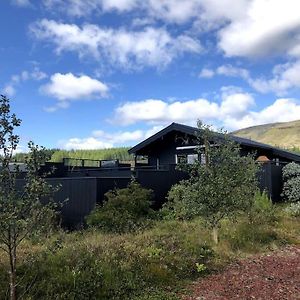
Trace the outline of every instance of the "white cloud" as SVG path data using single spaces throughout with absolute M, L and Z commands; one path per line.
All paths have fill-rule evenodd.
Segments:
M 81 17 L 89 15 L 93 13 L 98 13 L 102 11 L 105 12 L 113 11 L 122 12 L 129 11 L 136 7 L 138 2 L 137 0 L 75 0 L 77 1 L 71 0 L 43 0 L 44 5 L 50 10 L 57 9 L 64 12 L 73 17 Z
M 230 77 L 240 77 L 246 80 L 248 80 L 250 79 L 250 75 L 248 70 L 244 68 L 236 67 L 229 64 L 225 64 L 227 65 L 222 65 L 215 69 L 216 70 L 212 69 L 203 68 L 200 72 L 199 77 L 204 78 L 211 78 L 215 76 L 216 75 L 220 75 Z
M 24 70 L 19 74 L 12 75 L 10 81 L 2 88 L 1 92 L 7 96 L 11 96 L 15 95 L 16 91 L 16 87 L 21 83 L 30 80 L 39 81 L 47 77 L 46 73 L 42 72 L 38 67 L 34 67 L 33 71 L 28 71 Z
M 271 92 L 281 96 L 284 95 L 291 89 L 300 87 L 300 60 L 283 64 L 275 65 L 272 71 L 272 78 L 260 77 L 256 78 L 252 77 L 247 69 L 238 67 L 235 67 L 231 65 L 222 65 L 215 69 L 207 69 L 205 68 L 201 70 L 199 77 L 204 78 L 211 78 L 216 75 L 231 77 L 239 77 L 243 79 L 253 88 L 257 91 L 263 93 L 267 93 Z
M 286 94 L 289 89 L 296 88 L 300 88 L 300 60 L 296 61 L 296 62 L 277 65 L 273 68 L 273 76 L 270 80 L 263 77 L 249 80 L 249 84 L 254 88 L 259 91 L 263 93 L 274 92 L 279 95 Z
M 31 4 L 29 0 L 14 0 L 10 1 L 13 2 L 11 3 L 17 6 L 23 7 L 30 6 Z
M 205 99 L 199 99 L 182 102 L 178 101 L 171 103 L 156 99 L 148 99 L 137 102 L 128 102 L 118 107 L 115 112 L 115 119 L 123 125 L 127 125 L 136 123 L 142 121 L 150 123 L 163 123 L 175 121 L 180 122 L 187 122 L 192 120 L 194 121 L 199 118 L 208 119 L 213 117 L 218 112 L 218 105 L 215 103 L 211 103 Z
M 157 132 L 162 129 L 162 126 L 155 126 L 147 130 L 122 131 L 115 132 L 111 133 L 105 132 L 101 130 L 96 130 L 92 132 L 91 136 L 84 138 L 72 138 L 68 140 L 59 142 L 59 147 L 69 150 L 74 149 L 94 149 L 111 148 L 116 146 L 125 145 L 131 145 L 141 141 Z
M 246 80 L 248 80 L 250 76 L 249 73 L 249 71 L 243 68 L 235 67 L 229 64 L 225 65 L 223 65 L 217 68 L 215 72 L 216 74 L 221 75 L 232 77 L 240 77 Z
M 85 55 L 91 55 L 95 57 L 99 63 L 104 63 L 108 62 L 114 66 L 126 68 L 138 68 L 148 66 L 162 68 L 169 64 L 177 57 L 185 53 L 199 53 L 202 49 L 199 41 L 192 38 L 186 35 L 172 36 L 163 28 L 159 28 L 147 27 L 140 31 L 128 31 L 124 29 L 115 29 L 103 28 L 96 25 L 86 24 L 81 27 L 74 24 L 69 24 L 59 23 L 55 21 L 44 19 L 31 25 L 31 31 L 37 39 L 49 41 L 55 44 L 57 53 L 64 51 L 74 51 L 81 57 Z
M 220 102 L 212 101 L 205 99 L 200 99 L 184 101 L 179 101 L 172 103 L 166 101 L 150 99 L 137 102 L 128 102 L 118 107 L 115 111 L 115 119 L 122 125 L 126 125 L 144 122 L 151 124 L 166 125 L 167 123 L 176 122 L 195 125 L 197 120 L 200 119 L 207 123 L 219 126 L 223 126 L 229 130 L 232 130 L 255 125 L 276 122 L 290 121 L 299 119 L 300 113 L 300 103 L 298 100 L 289 98 L 281 98 L 277 99 L 271 104 L 260 110 L 253 110 L 256 106 L 255 100 L 251 94 L 246 93 L 239 89 L 231 87 L 226 87 L 221 89 Z
M 245 8 L 245 13 L 243 17 L 239 16 L 230 19 L 230 23 L 224 27 L 219 33 L 219 47 L 229 56 L 237 56 L 250 57 L 271 55 L 286 54 L 299 56 L 300 34 L 300 2 L 292 0 L 280 0 L 276 1 L 264 0 L 253 0 L 248 2 Z
M 226 123 L 228 127 L 229 125 L 232 129 L 236 129 L 263 124 L 278 122 L 286 122 L 290 121 L 299 120 L 300 112 L 300 101 L 295 99 L 287 98 L 278 99 L 273 103 L 260 111 L 250 111 L 243 117 L 239 119 L 235 118 L 227 118 Z
M 87 138 L 72 138 L 66 141 L 60 141 L 59 144 L 60 147 L 67 150 L 77 150 L 86 149 L 90 150 L 93 149 L 97 149 L 112 148 L 113 146 L 112 144 L 105 142 L 103 142 L 99 140 L 94 137 L 89 137 Z
M 201 78 L 212 78 L 215 74 L 214 70 L 206 68 L 204 68 L 200 71 L 199 76 Z
M 16 91 L 13 84 L 12 83 L 8 83 L 10 84 L 5 85 L 1 91 L 1 94 L 3 94 L 9 97 L 11 97 L 15 95 Z
M 69 106 L 69 101 L 87 100 L 104 97 L 106 96 L 109 89 L 107 85 L 98 80 L 92 78 L 86 75 L 75 76 L 71 73 L 63 74 L 59 73 L 55 73 L 50 77 L 50 82 L 40 87 L 40 91 L 45 94 L 52 97 L 56 98 L 58 101 L 57 106 L 45 108 L 45 111 L 52 112 L 60 108 L 65 108 Z

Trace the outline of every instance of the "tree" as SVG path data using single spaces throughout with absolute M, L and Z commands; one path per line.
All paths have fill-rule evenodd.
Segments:
M 282 194 L 286 201 L 291 202 L 296 202 L 300 201 L 300 165 L 293 162 L 288 164 L 282 169 L 284 182 L 283 187 L 283 192 Z
M 42 228 L 52 211 L 52 204 L 43 205 L 41 201 L 44 197 L 49 196 L 53 193 L 55 189 L 48 185 L 43 177 L 39 176 L 39 171 L 40 167 L 48 158 L 45 153 L 43 147 L 39 147 L 30 141 L 28 145 L 30 151 L 25 160 L 27 173 L 23 183 L 17 179 L 19 175 L 18 165 L 12 163 L 14 153 L 17 148 L 19 141 L 19 136 L 15 133 L 15 129 L 20 126 L 21 122 L 11 111 L 9 99 L 1 94 L 0 103 L 0 178 L 1 183 L 0 188 L 0 248 L 7 254 L 9 262 L 9 267 L 10 299 L 14 300 L 18 298 L 16 290 L 17 284 L 17 261 L 18 255 L 17 251 L 20 244 L 33 233 L 38 233 Z
M 238 212 L 247 210 L 252 206 L 255 192 L 257 191 L 257 181 L 256 176 L 258 168 L 252 156 L 241 156 L 239 146 L 231 139 L 229 134 L 223 131 L 216 133 L 211 130 L 211 127 L 198 122 L 197 141 L 196 153 L 200 159 L 192 164 L 183 163 L 179 168 L 189 173 L 189 179 L 184 180 L 172 187 L 168 195 L 168 201 L 165 207 L 174 217 L 184 219 L 189 219 L 199 216 L 203 217 L 211 229 L 214 242 L 218 244 L 218 230 L 221 220 L 225 218 L 234 218 Z

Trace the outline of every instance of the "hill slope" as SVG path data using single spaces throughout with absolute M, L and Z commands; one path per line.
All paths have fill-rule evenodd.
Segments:
M 293 149 L 294 148 L 300 148 L 300 120 L 296 121 L 281 123 L 274 123 L 256 126 L 251 127 L 235 131 L 233 134 L 242 137 L 247 138 L 258 141 L 264 143 L 276 146 L 283 148 Z

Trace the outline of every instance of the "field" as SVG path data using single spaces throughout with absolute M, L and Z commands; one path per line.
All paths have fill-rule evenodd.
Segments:
M 241 217 L 234 223 L 225 219 L 220 230 L 220 241 L 217 246 L 212 242 L 210 233 L 200 218 L 193 221 L 155 221 L 151 227 L 134 233 L 120 234 L 105 234 L 96 229 L 89 229 L 70 233 L 60 230 L 49 233 L 49 237 L 40 241 L 33 237 L 27 241 L 20 249 L 18 276 L 20 280 L 18 287 L 18 292 L 22 299 L 115 299 L 154 300 L 171 300 L 180 299 L 180 295 L 189 294 L 189 286 L 192 281 L 220 270 L 233 261 L 255 254 L 277 249 L 289 244 L 300 244 L 300 220 L 286 215 L 278 207 L 278 215 L 274 223 L 249 223 L 245 217 Z M 1 252 L 0 259 L 0 299 L 6 299 L 8 286 L 8 276 L 5 270 L 7 262 Z

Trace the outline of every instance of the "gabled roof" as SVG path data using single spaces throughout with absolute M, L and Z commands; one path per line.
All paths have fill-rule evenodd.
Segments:
M 195 136 L 197 131 L 199 131 L 199 129 L 195 127 L 185 125 L 177 123 L 173 123 L 171 124 L 155 134 L 128 150 L 129 154 L 133 154 L 141 150 L 152 143 L 161 138 L 167 134 L 173 131 L 178 131 L 190 135 Z M 284 150 L 274 147 L 270 145 L 251 140 L 249 139 L 243 138 L 230 134 L 233 140 L 242 146 L 246 146 L 260 149 L 271 150 L 274 154 L 285 158 L 293 161 L 300 162 L 300 156 L 299 154 Z

